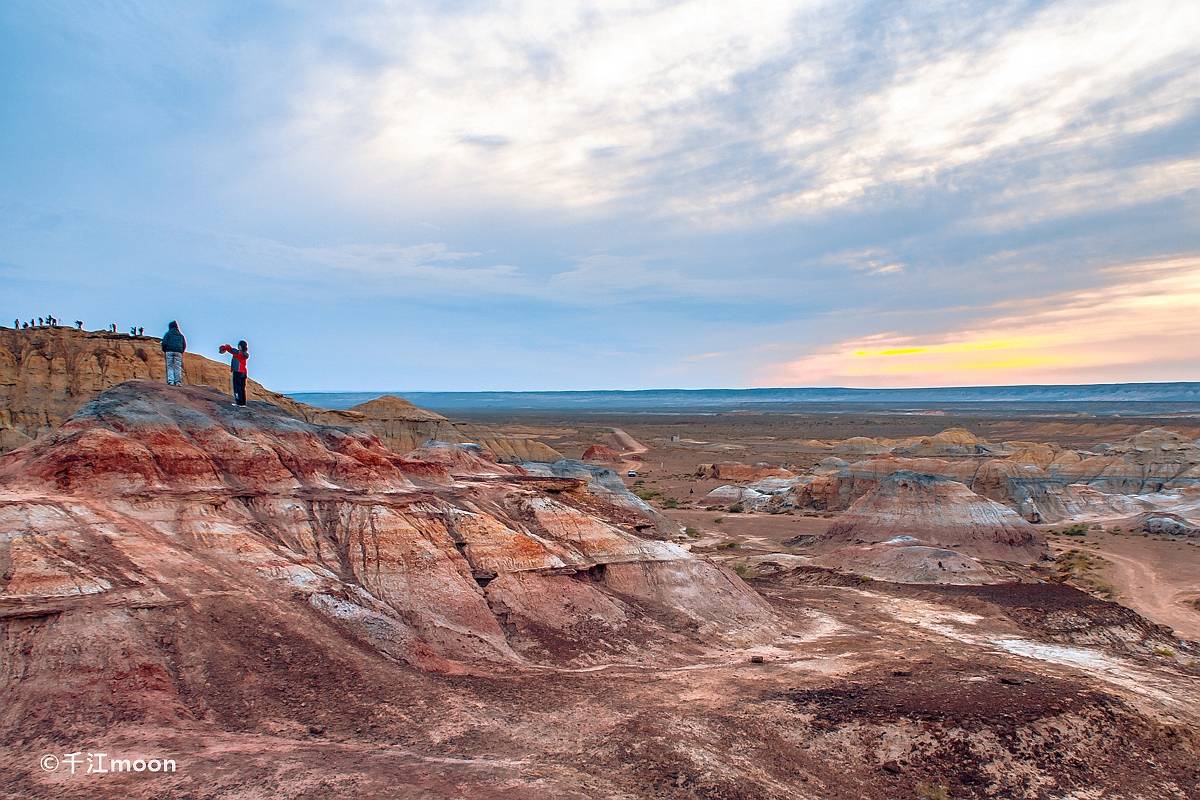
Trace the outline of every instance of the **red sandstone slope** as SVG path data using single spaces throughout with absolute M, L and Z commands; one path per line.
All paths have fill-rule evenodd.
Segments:
M 607 506 L 579 480 L 535 477 L 481 458 L 421 452 L 399 457 L 371 435 L 299 421 L 262 402 L 234 409 L 223 395 L 207 389 L 128 381 L 102 394 L 60 429 L 0 458 L 0 624 L 7 644 L 0 729 L 12 734 L 14 724 L 67 725 L 79 715 L 202 719 L 229 698 L 215 677 L 235 674 L 252 708 L 257 684 L 270 685 L 294 658 L 305 664 L 296 677 L 345 669 L 386 671 L 402 664 L 445 671 L 473 670 L 472 664 L 587 663 L 626 652 L 667 652 L 680 656 L 726 641 L 752 639 L 771 631 L 775 619 L 761 599 L 732 574 L 667 542 L 642 539 L 628 523 L 631 511 Z M 261 658 L 285 646 L 284 664 L 265 664 Z M 132 696 L 122 688 L 132 679 L 145 689 Z
M 602 444 L 592 444 L 582 453 L 582 460 L 590 462 L 611 463 L 617 463 L 621 461 L 621 454 L 608 445 Z

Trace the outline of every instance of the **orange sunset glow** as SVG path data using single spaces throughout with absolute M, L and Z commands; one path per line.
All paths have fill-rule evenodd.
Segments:
M 1135 378 L 1146 380 L 1187 380 L 1200 352 L 1200 258 L 1188 257 L 1123 265 L 1102 271 L 1109 283 L 1100 288 L 1051 296 L 1028 305 L 1028 312 L 1006 305 L 995 306 L 979 325 L 921 336 L 886 333 L 838 342 L 810 355 L 783 364 L 765 376 L 763 385 L 793 384 L 883 386 L 977 385 L 1062 382 L 1104 382 Z

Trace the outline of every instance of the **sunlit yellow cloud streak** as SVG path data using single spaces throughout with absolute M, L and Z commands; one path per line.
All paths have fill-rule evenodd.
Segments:
M 1191 256 L 1118 266 L 1102 272 L 1108 283 L 1098 288 L 1047 297 L 1021 311 L 1019 302 L 995 306 L 979 325 L 922 337 L 893 332 L 838 343 L 827 349 L 777 366 L 761 382 L 766 385 L 831 385 L 898 386 L 1076 382 L 1124 380 L 1188 380 L 1200 376 L 1200 257 Z

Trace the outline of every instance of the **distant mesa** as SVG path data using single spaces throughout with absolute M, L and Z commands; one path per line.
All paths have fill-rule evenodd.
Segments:
M 831 445 L 830 451 L 837 454 L 860 455 L 871 455 L 887 453 L 891 452 L 892 447 L 875 439 L 865 437 L 851 437 Z
M 435 412 L 420 408 L 407 400 L 393 395 L 383 395 L 374 399 L 352 407 L 351 411 L 358 413 L 369 419 L 396 420 L 432 420 L 443 421 L 447 418 Z
M 914 457 L 930 457 L 965 456 L 983 454 L 989 451 L 986 443 L 968 430 L 961 428 L 950 428 L 930 437 L 923 437 L 894 448 L 893 452 Z

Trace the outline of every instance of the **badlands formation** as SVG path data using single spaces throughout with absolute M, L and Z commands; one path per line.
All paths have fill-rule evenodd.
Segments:
M 1190 459 L 1188 444 L 1158 431 L 1097 454 L 987 445 L 956 432 L 924 441 L 857 443 L 872 459 L 821 442 L 809 467 L 688 465 L 690 480 L 747 479 L 717 492 L 724 511 L 711 515 L 712 494 L 668 498 L 601 465 L 557 458 L 569 443 L 523 444 L 492 427 L 456 423 L 384 397 L 350 414 L 311 409 L 257 387 L 249 408 L 233 408 L 222 391 L 225 367 L 188 361 L 194 385 L 176 388 L 139 378 L 154 374 L 155 340 L 37 332 L 37 342 L 12 345 L 3 385 L 7 427 L 26 439 L 0 458 L 0 796 L 4 798 L 899 798 L 1191 798 L 1200 784 L 1200 648 L 1128 609 L 1075 588 L 1054 572 L 1044 533 L 1016 497 L 953 478 L 961 460 L 1039 457 L 1047 482 L 1129 500 L 1138 525 L 1190 531 L 1185 470 L 1165 468 L 1164 458 Z M 44 755 L 174 760 L 173 771 L 93 774 L 46 768 Z M 826 528 L 750 557 L 721 526 L 795 531 L 810 513 L 834 513 Z M 643 453 L 649 475 L 662 451 L 615 428 L 622 451 Z M 1075 472 L 1096 482 L 1080 488 L 1054 466 L 1093 458 L 1112 466 Z M 1079 493 L 1091 514 L 1111 508 Z M 489 433 L 491 441 L 467 441 L 466 429 Z
M 1088 521 L 1129 516 L 1145 511 L 1200 508 L 1200 445 L 1175 432 L 1157 427 L 1089 451 L 1041 443 L 1014 441 L 989 444 L 960 429 L 912 441 L 864 440 L 849 444 L 811 441 L 805 444 L 814 453 L 837 453 L 822 459 L 806 472 L 790 472 L 742 485 L 732 484 L 715 488 L 709 496 L 715 503 L 737 502 L 755 510 L 806 509 L 843 512 L 888 476 L 903 471 L 934 476 L 961 483 L 978 496 L 1006 504 L 1030 522 Z

